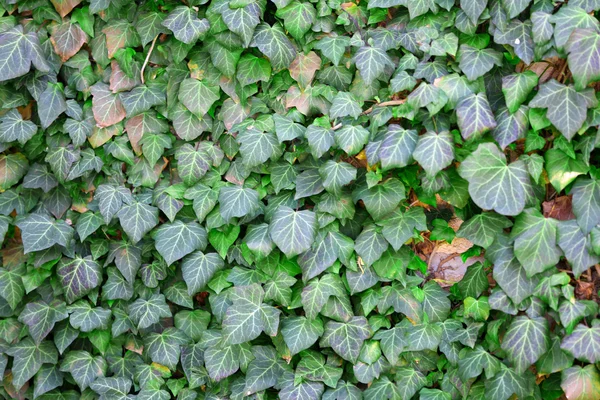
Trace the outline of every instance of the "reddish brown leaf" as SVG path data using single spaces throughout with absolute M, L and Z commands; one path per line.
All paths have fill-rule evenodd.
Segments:
M 575 216 L 572 211 L 572 196 L 571 195 L 567 196 L 560 196 L 553 199 L 549 201 L 543 202 L 543 213 L 546 218 L 552 218 L 563 221 L 568 220 L 575 219 Z
M 133 78 L 127 76 L 120 67 L 117 61 L 113 60 L 111 62 L 111 74 L 109 82 L 110 84 L 110 90 L 114 93 L 130 90 L 141 84 L 139 69 L 136 63 L 134 63 L 133 72 Z
M 55 51 L 61 58 L 64 63 L 66 61 L 76 54 L 87 41 L 87 36 L 77 24 L 73 24 L 69 22 L 66 22 L 59 25 L 54 26 L 50 39 Z
M 112 93 L 109 88 L 109 86 L 102 82 L 98 82 L 91 88 L 92 98 L 92 109 L 96 122 L 99 127 L 107 127 L 115 124 L 123 120 L 126 116 L 126 112 L 117 94 Z
M 81 0 L 51 0 L 52 3 L 57 12 L 61 15 L 60 16 L 64 18 L 65 16 L 71 12 L 74 7 L 81 3 Z

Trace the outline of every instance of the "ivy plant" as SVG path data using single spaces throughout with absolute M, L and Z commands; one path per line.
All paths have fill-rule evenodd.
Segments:
M 600 0 L 73 0 L 0 0 L 0 397 L 7 399 L 193 400 L 198 399 L 367 400 L 600 399 L 600 266 L 600 95 Z

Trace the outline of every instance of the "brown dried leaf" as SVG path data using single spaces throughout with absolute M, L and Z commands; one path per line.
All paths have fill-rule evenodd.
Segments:
M 548 218 L 552 218 L 563 221 L 574 219 L 576 218 L 572 211 L 572 196 L 571 195 L 567 196 L 560 196 L 548 201 L 542 203 L 544 217 Z

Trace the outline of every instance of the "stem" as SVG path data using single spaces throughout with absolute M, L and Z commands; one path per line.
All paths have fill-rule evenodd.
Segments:
M 140 72 L 141 80 L 142 84 L 146 83 L 145 82 L 144 77 L 144 71 L 149 61 L 149 59 L 154 48 L 156 42 L 158 38 L 158 34 L 153 40 L 151 44 L 150 48 L 144 62 Z

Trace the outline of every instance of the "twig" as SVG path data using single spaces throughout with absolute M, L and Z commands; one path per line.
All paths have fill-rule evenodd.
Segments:
M 377 107 L 395 106 L 404 104 L 406 101 L 406 99 L 403 99 L 399 100 L 395 100 L 383 102 L 377 104 L 369 108 L 361 113 L 361 115 L 367 115 L 371 113 Z M 334 131 L 342 127 L 342 123 L 339 123 L 332 127 Z
M 147 55 L 140 72 L 141 80 L 142 84 L 144 84 L 145 83 L 144 78 L 144 71 L 149 61 L 149 59 L 154 48 L 156 42 L 158 38 L 158 34 L 153 40 L 151 44 L 150 48 Z

